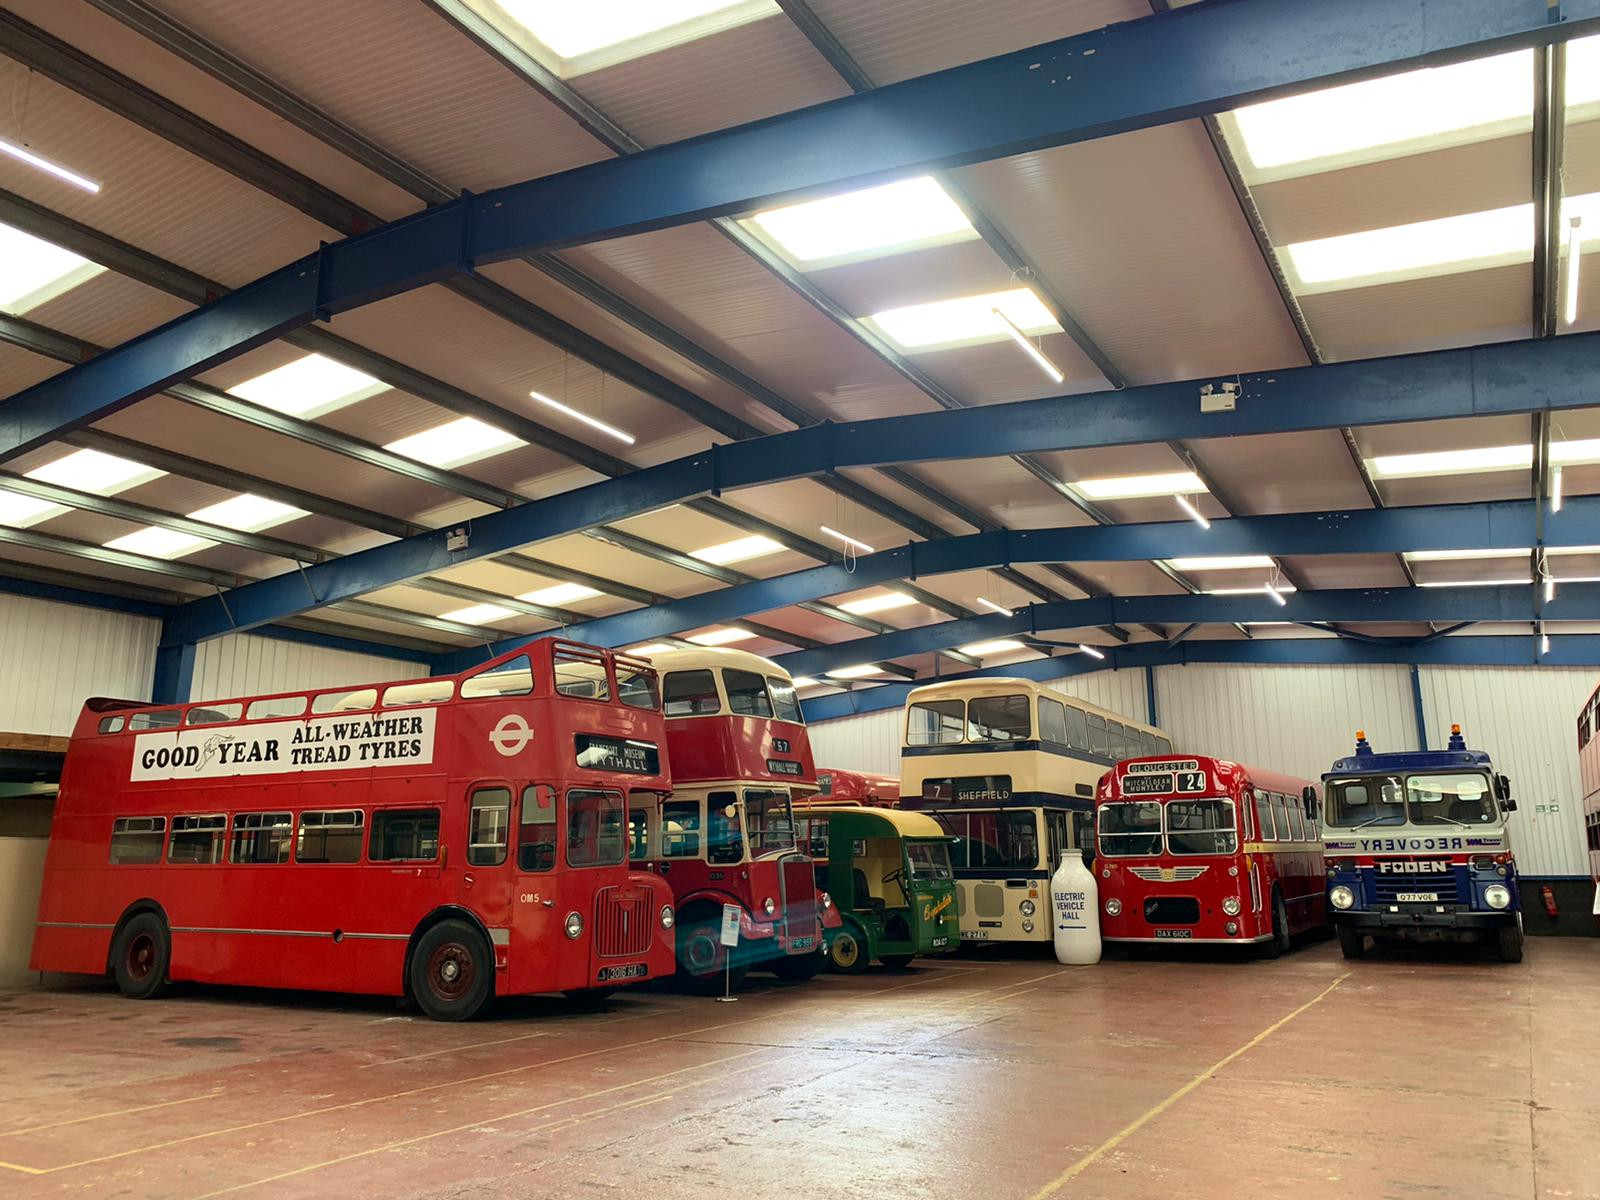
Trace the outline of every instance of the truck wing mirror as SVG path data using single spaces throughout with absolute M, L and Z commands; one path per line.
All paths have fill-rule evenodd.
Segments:
M 1510 786 L 1508 777 L 1503 774 L 1498 774 L 1494 776 L 1494 786 L 1496 798 L 1503 801 L 1509 799 L 1510 795 Z
M 1315 789 L 1308 784 L 1302 790 L 1301 796 L 1304 806 L 1305 815 L 1313 818 L 1316 814 L 1316 807 L 1317 797 Z
M 1502 812 L 1507 813 L 1517 812 L 1518 806 L 1517 800 L 1508 798 L 1502 801 L 1500 805 Z

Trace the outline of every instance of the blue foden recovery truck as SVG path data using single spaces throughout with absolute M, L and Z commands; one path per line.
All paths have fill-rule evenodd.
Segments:
M 1488 753 L 1467 748 L 1458 725 L 1453 725 L 1448 747 L 1440 751 L 1376 753 L 1360 731 L 1354 755 L 1337 760 L 1323 778 L 1323 830 L 1330 915 L 1346 958 L 1362 958 L 1369 935 L 1377 939 L 1487 940 L 1494 942 L 1502 960 L 1520 961 L 1524 949 L 1521 906 L 1507 818 L 1516 808 L 1506 776 L 1495 773 Z

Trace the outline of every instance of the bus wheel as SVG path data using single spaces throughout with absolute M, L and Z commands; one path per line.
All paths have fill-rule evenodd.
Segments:
M 1287 913 L 1281 894 L 1274 889 L 1272 904 L 1272 923 L 1269 940 L 1259 945 L 1262 958 L 1277 959 L 1292 946 Z
M 461 920 L 445 920 L 431 927 L 418 939 L 411 956 L 408 980 L 412 997 L 425 1015 L 434 1020 L 459 1021 L 472 1019 L 484 1009 L 493 996 L 493 967 L 490 953 L 477 929 Z
M 1498 931 L 1497 946 L 1499 956 L 1504 962 L 1513 963 L 1522 961 L 1524 952 L 1524 935 L 1519 915 L 1518 923 L 1501 926 Z
M 859 937 L 849 928 L 837 930 L 827 947 L 829 965 L 835 972 L 843 974 L 858 974 L 864 971 L 868 964 L 868 954 L 865 946 Z
M 1365 935 L 1358 929 L 1340 925 L 1336 930 L 1343 957 L 1350 960 L 1358 960 L 1363 958 L 1365 954 Z
M 774 961 L 771 968 L 778 978 L 787 982 L 803 982 L 814 978 L 825 966 L 825 954 L 820 951 L 798 955 L 787 955 Z
M 170 937 L 163 921 L 154 912 L 143 912 L 134 916 L 121 929 L 112 950 L 112 971 L 116 984 L 125 996 L 136 999 L 148 999 L 157 996 L 165 989 L 170 958 Z
M 697 994 L 710 995 L 727 988 L 731 991 L 739 989 L 748 971 L 748 964 L 735 964 L 729 970 L 728 961 L 729 949 L 720 943 L 720 920 L 702 920 L 679 925 L 677 951 L 677 974 L 682 983 Z
M 879 960 L 884 966 L 893 970 L 904 970 L 909 968 L 914 959 L 915 955 L 882 955 Z

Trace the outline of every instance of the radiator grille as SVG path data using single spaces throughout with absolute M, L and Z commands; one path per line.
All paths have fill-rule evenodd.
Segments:
M 1379 903 L 1396 903 L 1401 893 L 1434 895 L 1438 899 L 1429 903 L 1459 903 L 1459 889 L 1454 873 L 1414 874 L 1387 874 L 1375 876 L 1373 880 L 1376 899 Z
M 817 910 L 816 886 L 813 862 L 804 856 L 785 857 L 779 865 L 784 905 L 784 917 L 789 933 L 794 936 L 805 936 L 814 932 Z
M 1005 890 L 1001 885 L 989 883 L 978 883 L 973 886 L 974 911 L 977 917 L 983 919 L 1002 918 L 1005 914 Z
M 603 888 L 597 895 L 595 917 L 595 945 L 600 957 L 637 957 L 650 949 L 653 934 L 651 893 L 648 888 L 628 886 Z
M 1200 918 L 1200 906 L 1198 900 L 1192 897 L 1151 897 L 1144 901 L 1143 909 L 1145 918 L 1151 925 L 1193 925 L 1198 923 Z
M 1150 882 L 1190 882 L 1206 872 L 1210 868 L 1203 866 L 1153 867 L 1132 867 L 1128 870 L 1139 879 Z

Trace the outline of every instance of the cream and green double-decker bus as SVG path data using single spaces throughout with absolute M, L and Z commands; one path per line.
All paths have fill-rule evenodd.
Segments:
M 1024 679 L 989 677 L 932 684 L 912 691 L 907 697 L 901 756 L 901 807 L 926 812 L 958 840 L 951 852 L 958 893 L 961 938 L 967 941 L 1051 941 L 1049 879 L 1065 850 L 1092 847 L 1092 816 L 1096 783 L 1104 772 L 1122 759 L 1169 754 L 1173 745 L 1165 733 Z

